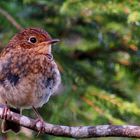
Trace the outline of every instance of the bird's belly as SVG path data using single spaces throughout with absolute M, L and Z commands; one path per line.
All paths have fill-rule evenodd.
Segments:
M 9 81 L 5 81 L 5 86 L 0 85 L 0 101 L 5 102 L 6 102 L 12 106 L 19 108 L 29 108 L 33 106 L 36 107 L 40 107 L 49 100 L 50 95 L 51 97 L 52 91 L 52 86 L 50 82 L 49 85 L 46 86 L 42 81 L 41 79 L 31 79 L 27 80 L 27 76 L 25 81 L 24 78 L 18 85 L 14 86 L 9 83 Z
M 39 73 L 30 73 L 27 75 L 23 77 L 20 75 L 21 76 L 14 75 L 10 73 L 3 81 L 0 81 L 0 102 L 4 102 L 3 103 L 7 102 L 8 104 L 18 108 L 29 108 L 33 106 L 36 107 L 40 107 L 49 100 L 50 95 L 56 91 L 61 81 L 61 79 L 59 71 L 54 61 L 52 61 L 52 67 L 51 71 L 46 71 L 46 73 L 45 74 Z

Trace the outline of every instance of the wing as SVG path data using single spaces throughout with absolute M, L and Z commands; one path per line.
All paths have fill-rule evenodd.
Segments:
M 6 55 L 1 55 L 0 60 L 0 84 L 4 84 L 5 82 L 5 80 L 7 80 L 12 84 L 14 85 L 17 84 L 17 83 L 19 79 L 19 77 L 17 73 L 13 73 L 11 67 L 12 69 L 11 65 L 12 67 L 12 60 L 11 62 L 12 58 L 11 55 L 7 54 L 8 55 L 4 54 Z

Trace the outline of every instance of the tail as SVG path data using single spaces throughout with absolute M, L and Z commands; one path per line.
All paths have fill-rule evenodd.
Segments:
M 7 120 L 3 120 L 2 123 L 2 124 L 1 128 L 3 133 L 5 133 L 10 130 L 11 130 L 16 133 L 18 133 L 20 130 L 21 129 L 19 124 L 17 124 L 13 122 Z M 19 113 L 19 115 L 21 111 L 19 109 L 11 108 L 10 109 L 10 110 L 16 113 Z

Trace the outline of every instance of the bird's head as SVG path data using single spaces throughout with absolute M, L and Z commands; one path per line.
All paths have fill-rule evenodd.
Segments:
M 28 28 L 26 29 L 25 29 L 19 33 L 18 33 L 13 37 L 9 43 L 9 45 L 7 45 L 12 47 L 10 48 L 22 49 L 20 48 L 24 49 L 28 49 L 32 50 L 37 53 L 51 53 L 51 45 L 59 41 L 58 39 L 52 39 L 50 35 L 45 31 L 41 29 L 37 28 Z

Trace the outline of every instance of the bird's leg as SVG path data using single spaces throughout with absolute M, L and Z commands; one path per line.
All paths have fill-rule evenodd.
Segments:
M 32 107 L 32 108 L 37 117 L 43 120 L 43 119 L 36 108 L 33 106 Z
M 45 123 L 43 119 L 36 108 L 33 106 L 32 107 L 32 108 L 37 117 L 36 121 L 36 125 L 39 131 L 37 136 L 41 133 L 45 133 Z
M 2 116 L 1 115 L 2 119 L 6 120 L 8 116 L 9 113 L 10 115 L 10 109 L 8 105 L 7 106 L 7 102 L 5 102 L 5 105 L 3 109 Z

